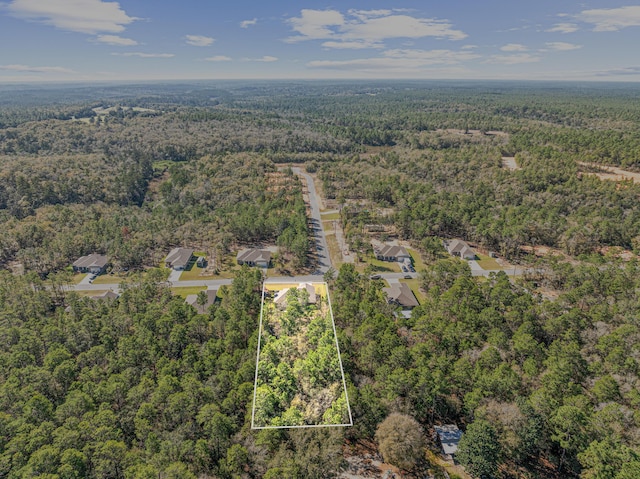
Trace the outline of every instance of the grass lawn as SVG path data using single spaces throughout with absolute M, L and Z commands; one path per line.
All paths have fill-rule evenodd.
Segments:
M 201 268 L 197 266 L 195 262 L 194 262 L 189 270 L 184 270 L 180 276 L 180 281 L 185 281 L 205 279 L 209 279 L 213 278 L 222 277 L 221 275 L 217 275 L 208 274 L 205 276 L 201 275 L 202 272 L 205 271 L 205 268 Z
M 333 265 L 334 269 L 339 270 L 340 266 L 342 263 L 342 256 L 337 239 L 334 233 L 325 233 L 326 240 L 332 265 Z
M 85 273 L 76 273 L 78 274 L 74 274 L 71 280 L 73 284 L 78 284 L 88 275 Z
M 476 256 L 480 259 L 476 261 L 480 266 L 482 268 L 486 270 L 501 270 L 505 269 L 493 258 L 490 258 L 489 256 L 481 254 L 476 252 Z
M 206 286 L 196 286 L 192 287 L 177 287 L 171 288 L 172 294 L 186 298 L 187 295 L 200 293 L 199 292 L 207 289 Z
M 83 297 L 90 296 L 97 296 L 103 294 L 107 292 L 107 290 L 76 290 L 78 291 L 74 291 L 80 296 L 85 296 Z
M 329 221 L 340 220 L 340 214 L 341 213 L 337 212 L 335 213 L 331 213 L 325 214 L 327 213 L 321 213 L 321 217 L 322 221 Z
M 395 272 L 397 273 L 402 272 L 397 262 L 392 262 L 382 261 L 372 257 L 367 257 L 366 262 L 372 266 L 374 271 L 379 272 Z
M 422 271 L 426 269 L 426 266 L 420 254 L 417 250 L 411 248 L 407 248 L 407 251 L 411 254 L 413 261 L 414 268 L 415 268 L 417 272 Z
M 272 291 L 279 291 L 286 288 L 297 288 L 299 285 L 299 283 L 265 283 L 265 290 Z M 318 283 L 312 282 L 311 284 L 315 287 L 316 293 L 321 296 L 326 297 L 326 287 L 324 283 Z
M 410 288 L 420 303 L 422 303 L 425 299 L 425 295 L 419 290 L 421 282 L 420 280 L 416 278 L 417 279 L 404 280 L 400 280 L 401 283 L 406 283 Z
M 93 280 L 93 284 L 119 284 L 127 281 L 127 276 L 118 274 L 100 274 L 97 278 Z

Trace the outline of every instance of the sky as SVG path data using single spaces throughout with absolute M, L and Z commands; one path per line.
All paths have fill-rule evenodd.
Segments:
M 118 2 L 97 0 L 0 0 L 0 82 L 68 81 L 120 81 L 230 79 L 451 79 L 640 81 L 640 4 L 622 0 L 597 0 L 586 2 L 563 0 L 384 0 L 342 1 L 338 4 L 308 0 L 232 1 L 220 2 L 197 0 L 123 0 Z

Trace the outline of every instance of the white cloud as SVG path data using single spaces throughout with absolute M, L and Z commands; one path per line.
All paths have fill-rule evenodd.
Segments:
M 302 9 L 300 17 L 294 17 L 287 21 L 298 35 L 290 37 L 285 40 L 290 43 L 308 40 L 328 40 L 322 45 L 331 48 L 380 48 L 384 40 L 392 38 L 408 38 L 413 39 L 427 37 L 432 37 L 453 40 L 459 40 L 468 37 L 463 31 L 453 29 L 450 21 L 425 18 L 418 18 L 391 10 L 349 10 L 346 15 L 336 10 L 316 10 Z
M 327 39 L 332 37 L 335 33 L 328 27 L 345 25 L 345 20 L 342 14 L 335 10 L 317 10 L 303 9 L 301 12 L 301 17 L 295 17 L 288 20 L 294 31 L 300 34 L 300 36 L 292 37 L 286 39 L 290 42 L 315 39 Z
M 383 44 L 379 43 L 372 42 L 366 41 L 360 41 L 356 40 L 354 41 L 327 41 L 321 44 L 323 47 L 337 49 L 354 49 L 377 48 L 384 48 Z
M 66 73 L 64 74 L 74 73 L 74 71 L 63 67 L 55 66 L 43 66 L 37 67 L 20 64 L 12 64 L 8 65 L 0 65 L 0 70 L 19 72 L 42 73 Z
M 278 61 L 278 57 L 266 55 L 261 58 L 257 59 L 252 60 L 254 61 L 263 62 L 273 62 Z
M 117 2 L 105 2 L 97 0 L 14 0 L 6 7 L 11 15 L 23 19 L 43 23 L 64 30 L 92 34 L 103 32 L 114 33 L 123 32 L 125 26 L 138 19 L 127 15 Z
M 582 48 L 582 45 L 580 45 L 564 42 L 547 42 L 546 45 L 550 50 L 555 51 L 567 51 L 576 50 Z
M 465 45 L 460 48 L 463 50 L 472 50 L 478 48 L 478 45 L 470 44 L 469 45 Z
M 95 40 L 98 42 L 103 43 L 110 45 L 117 46 L 133 46 L 138 45 L 138 42 L 132 39 L 126 38 L 121 37 L 116 35 L 98 35 Z
M 627 67 L 621 68 L 602 71 L 596 73 L 596 76 L 640 76 L 640 66 L 636 66 L 632 67 Z
M 175 56 L 175 54 L 165 53 L 154 53 L 132 52 L 128 52 L 124 53 L 113 53 L 110 55 L 117 56 L 129 57 L 152 58 L 171 58 Z
M 510 52 L 524 52 L 528 50 L 528 48 L 521 44 L 511 43 L 506 45 L 505 45 L 500 48 L 501 51 Z
M 222 55 L 218 55 L 210 57 L 204 59 L 205 61 L 214 62 L 218 62 L 229 61 L 233 60 L 230 57 Z
M 257 24 L 257 18 L 253 18 L 252 20 L 245 20 L 241 22 L 240 23 L 240 27 L 245 29 L 249 27 Z
M 617 31 L 624 28 L 634 26 L 640 26 L 640 4 L 633 6 L 626 6 L 618 8 L 608 9 L 594 9 L 586 10 L 575 16 L 575 18 L 583 22 L 593 24 L 594 26 L 593 30 L 597 32 L 612 31 Z
M 462 62 L 478 58 L 481 56 L 468 51 L 399 49 L 391 49 L 383 52 L 381 57 L 366 58 L 347 60 L 320 60 L 308 62 L 307 66 L 314 68 L 369 71 L 377 72 L 383 70 L 391 70 L 401 72 L 411 72 L 434 65 L 456 65 Z
M 574 23 L 557 23 L 551 28 L 545 31 L 548 32 L 557 33 L 561 33 L 566 34 L 575 32 L 579 30 L 578 25 Z
M 210 46 L 214 43 L 215 39 L 210 37 L 198 35 L 186 35 L 185 37 L 186 43 L 193 46 L 204 47 Z
M 519 53 L 521 54 L 505 55 L 493 55 L 484 63 L 511 65 L 537 62 L 541 60 L 541 57 L 527 53 Z

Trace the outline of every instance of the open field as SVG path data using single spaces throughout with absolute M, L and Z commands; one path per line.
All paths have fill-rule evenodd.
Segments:
M 631 172 L 617 167 L 600 165 L 598 164 L 582 162 L 578 161 L 577 164 L 592 168 L 598 168 L 601 172 L 584 172 L 584 174 L 595 176 L 603 180 L 617 181 L 632 180 L 635 184 L 640 184 L 640 173 Z
M 502 157 L 502 161 L 503 167 L 513 171 L 520 170 L 522 168 L 518 166 L 514 157 Z
M 323 213 L 321 214 L 323 222 L 325 221 L 329 221 L 340 220 L 340 213 L 338 212 L 331 212 L 329 213 Z
M 485 270 L 502 270 L 505 268 L 497 262 L 494 258 L 492 258 L 487 255 L 476 252 L 476 256 L 480 259 L 476 260 L 479 266 Z
M 127 281 L 127 275 L 121 274 L 102 274 L 93 279 L 93 284 L 119 284 Z
M 171 288 L 172 293 L 176 295 L 180 296 L 184 298 L 191 294 L 196 294 L 202 291 L 207 289 L 206 286 L 196 286 L 192 287 L 177 287 Z
M 414 269 L 418 272 L 422 271 L 426 269 L 426 266 L 424 262 L 420 253 L 416 250 L 412 248 L 406 247 L 407 251 L 411 254 L 413 262 Z

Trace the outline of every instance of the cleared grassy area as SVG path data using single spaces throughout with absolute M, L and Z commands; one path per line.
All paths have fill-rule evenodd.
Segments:
M 265 283 L 265 290 L 270 291 L 278 291 L 282 290 L 286 288 L 297 288 L 300 283 Z M 316 294 L 326 298 L 327 294 L 326 285 L 323 283 L 311 283 L 315 288 Z
M 407 250 L 411 255 L 413 260 L 413 264 L 416 271 L 421 271 L 426 269 L 426 266 L 420 254 L 417 250 L 410 248 L 406 248 Z
M 71 281 L 74 284 L 79 284 L 87 275 L 88 274 L 82 273 L 77 273 L 72 276 Z
M 175 287 L 170 289 L 174 295 L 180 296 L 184 298 L 191 294 L 196 294 L 202 291 L 207 289 L 206 286 L 196 286 L 192 287 Z
M 223 277 L 220 275 L 213 275 L 211 274 L 203 275 L 200 274 L 205 271 L 205 268 L 201 268 L 197 266 L 194 262 L 190 269 L 183 271 L 180 276 L 180 280 L 183 281 L 195 280 L 204 279 L 210 279 L 214 278 Z
M 502 270 L 504 269 L 495 259 L 483 254 L 476 252 L 476 256 L 479 258 L 477 262 L 480 266 L 482 268 L 486 270 Z
M 127 281 L 127 276 L 119 274 L 101 274 L 97 278 L 93 280 L 93 284 L 119 284 Z
M 107 290 L 77 290 L 76 293 L 80 296 L 86 297 L 89 296 L 97 296 L 103 294 L 107 292 Z
M 382 261 L 377 259 L 373 257 L 366 257 L 366 263 L 370 264 L 376 272 L 395 272 L 397 273 L 402 272 L 397 262 L 392 262 Z
M 340 213 L 336 212 L 337 213 L 321 213 L 321 217 L 323 221 L 329 221 L 340 220 Z
M 337 239 L 334 233 L 326 233 L 325 231 L 325 236 L 330 257 L 333 266 L 337 271 L 342 263 L 342 256 Z

